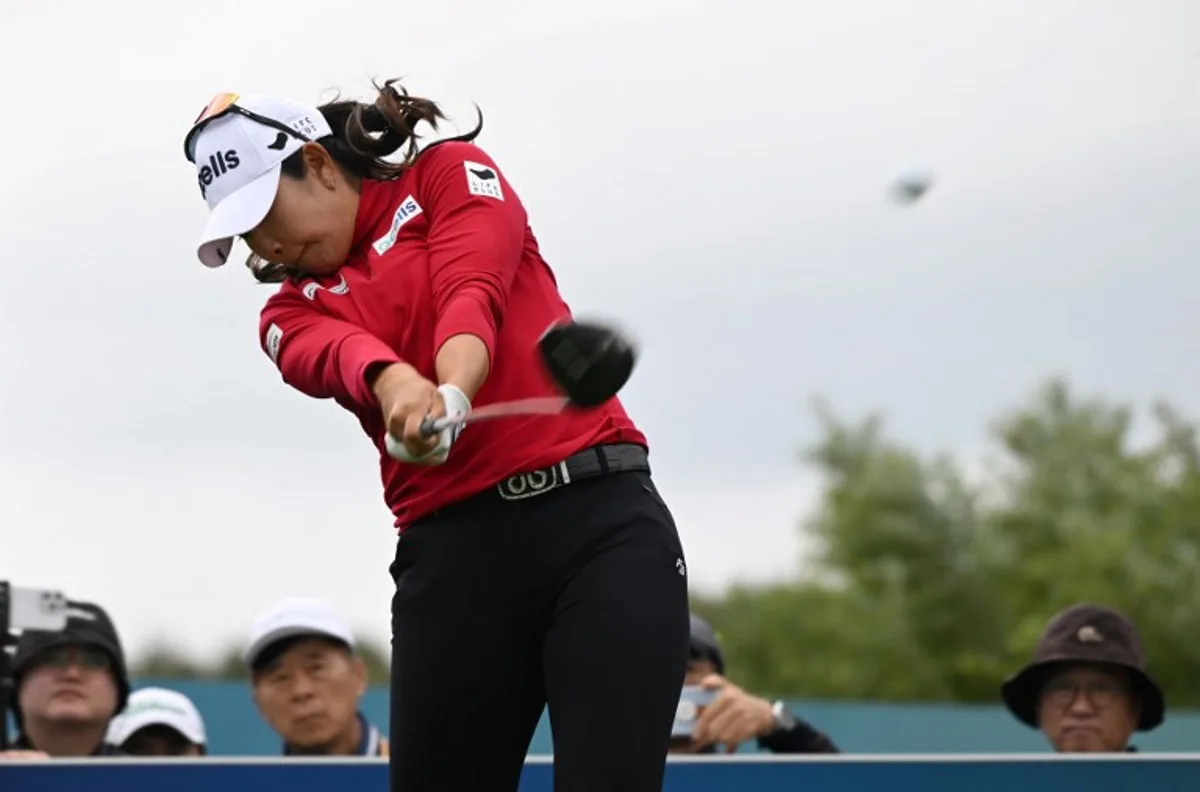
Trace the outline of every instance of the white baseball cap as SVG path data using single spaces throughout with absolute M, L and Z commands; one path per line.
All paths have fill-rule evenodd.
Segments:
M 281 163 L 308 142 L 331 135 L 331 128 L 321 112 L 315 107 L 272 96 L 221 94 L 206 107 L 193 126 L 202 125 L 198 132 L 190 134 L 186 148 L 196 167 L 198 184 L 211 212 L 197 251 L 201 262 L 211 268 L 221 267 L 229 257 L 234 238 L 251 230 L 265 218 L 275 199 L 280 178 Z
M 258 619 L 252 627 L 249 644 L 244 654 L 244 660 L 252 668 L 263 651 L 273 644 L 283 639 L 301 636 L 317 636 L 331 638 L 354 648 L 355 642 L 352 632 L 343 618 L 326 602 L 308 598 L 290 597 L 279 601 Z
M 110 721 L 105 740 L 110 745 L 121 746 L 136 732 L 147 726 L 162 725 L 174 729 L 195 745 L 206 745 L 206 733 L 203 719 L 192 701 L 185 695 L 176 691 L 159 687 L 146 687 L 132 693 L 124 710 Z

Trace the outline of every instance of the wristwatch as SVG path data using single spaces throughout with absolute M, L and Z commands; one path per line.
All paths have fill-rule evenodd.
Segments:
M 797 726 L 797 720 L 781 699 L 773 703 L 772 710 L 775 732 L 790 732 Z

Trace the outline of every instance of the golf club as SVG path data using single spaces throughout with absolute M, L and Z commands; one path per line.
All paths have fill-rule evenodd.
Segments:
M 432 436 L 451 426 L 509 416 L 554 415 L 570 408 L 592 408 L 600 406 L 616 395 L 628 380 L 636 362 L 636 351 L 630 340 L 610 326 L 596 322 L 569 320 L 549 326 L 539 339 L 535 350 L 542 364 L 563 396 L 537 397 L 495 403 L 471 410 L 465 414 L 425 420 L 420 428 L 423 435 Z M 390 434 L 387 438 L 389 449 L 399 444 Z
M 478 422 L 507 416 L 552 415 L 560 413 L 570 405 L 569 399 L 561 397 L 537 397 L 496 403 L 471 410 L 459 416 L 449 416 L 436 419 L 427 419 L 422 426 L 422 435 L 431 436 L 453 425 Z

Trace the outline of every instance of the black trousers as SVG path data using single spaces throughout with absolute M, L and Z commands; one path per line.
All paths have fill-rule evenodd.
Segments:
M 393 644 L 390 777 L 393 792 L 516 791 L 529 743 L 544 708 L 548 705 L 553 737 L 556 792 L 660 792 L 671 729 L 686 668 L 689 626 L 685 561 L 676 527 L 647 472 L 618 472 L 580 481 L 521 500 L 504 500 L 493 490 L 443 510 L 411 526 L 398 542 L 394 565 Z

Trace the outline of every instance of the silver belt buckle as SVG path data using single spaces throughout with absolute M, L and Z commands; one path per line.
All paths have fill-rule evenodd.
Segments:
M 570 477 L 568 473 L 565 460 L 553 466 L 512 476 L 497 485 L 498 493 L 502 499 L 510 501 L 520 500 L 541 495 L 570 483 Z

